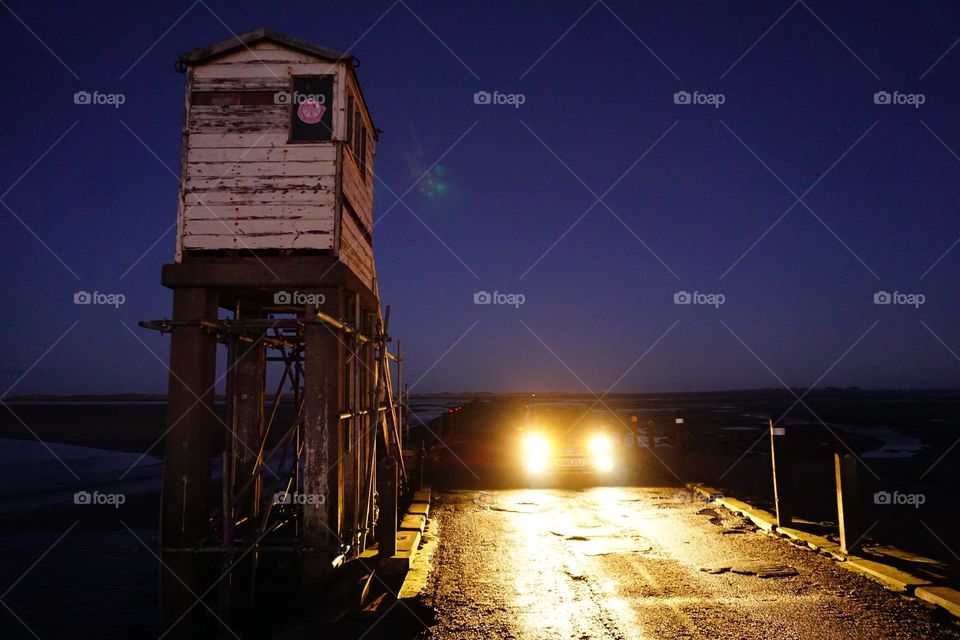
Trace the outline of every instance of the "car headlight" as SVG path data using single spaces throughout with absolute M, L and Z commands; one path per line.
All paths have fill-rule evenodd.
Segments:
M 547 458 L 550 449 L 550 445 L 548 441 L 544 436 L 537 434 L 529 434 L 524 438 L 523 445 L 525 457 L 525 465 L 528 471 L 532 473 L 541 473 L 547 468 Z
M 599 434 L 592 438 L 589 444 L 590 449 L 594 454 L 608 453 L 611 448 L 611 443 L 610 439 L 607 435 Z
M 544 457 L 549 451 L 549 444 L 546 438 L 538 434 L 528 434 L 523 442 L 524 450 L 528 456 Z

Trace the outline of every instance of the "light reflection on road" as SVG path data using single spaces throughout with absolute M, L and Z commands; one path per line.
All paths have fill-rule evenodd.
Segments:
M 865 638 L 888 637 L 919 638 L 960 636 L 937 624 L 921 606 L 890 594 L 874 583 L 838 568 L 828 560 L 780 541 L 763 538 L 747 529 L 737 531 L 737 523 L 698 512 L 711 505 L 690 502 L 675 489 L 610 488 L 538 489 L 451 493 L 448 503 L 441 500 L 437 513 L 444 536 L 435 566 L 433 595 L 439 624 L 430 635 L 436 638 L 511 637 L 516 639 L 625 638 Z M 717 575 L 700 571 L 704 566 L 756 563 L 786 563 L 798 570 L 795 576 L 767 579 L 729 572 Z

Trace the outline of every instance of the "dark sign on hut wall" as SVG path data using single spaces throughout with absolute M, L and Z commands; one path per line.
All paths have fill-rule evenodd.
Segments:
M 292 92 L 289 96 L 291 111 L 290 141 L 331 141 L 333 132 L 333 74 L 322 76 L 293 76 Z

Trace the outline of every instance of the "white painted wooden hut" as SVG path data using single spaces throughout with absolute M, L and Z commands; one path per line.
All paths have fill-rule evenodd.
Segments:
M 176 262 L 188 260 L 193 256 L 242 255 L 330 255 L 340 260 L 370 288 L 375 274 L 372 249 L 373 166 L 377 135 L 357 79 L 353 57 L 265 28 L 260 28 L 182 55 L 177 69 L 186 73 L 186 97 L 178 213 Z

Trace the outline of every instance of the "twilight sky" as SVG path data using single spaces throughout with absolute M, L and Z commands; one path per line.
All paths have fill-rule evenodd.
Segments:
M 179 54 L 261 25 L 358 56 L 358 74 L 381 136 L 376 162 L 375 253 L 384 302 L 392 305 L 392 335 L 402 339 L 414 392 L 478 390 L 658 391 L 818 385 L 919 388 L 960 386 L 960 45 L 960 8 L 949 2 L 621 2 L 248 2 L 1 2 L 3 136 L 0 140 L 0 338 L 0 397 L 25 393 L 164 392 L 168 338 L 135 327 L 138 320 L 169 317 L 172 294 L 159 283 L 160 266 L 173 258 L 184 78 L 172 66 Z M 123 305 L 74 305 L 75 292 L 123 294 Z M 123 105 L 73 103 L 77 91 L 122 94 Z M 499 292 L 496 301 L 522 304 L 474 304 L 476 292 Z

